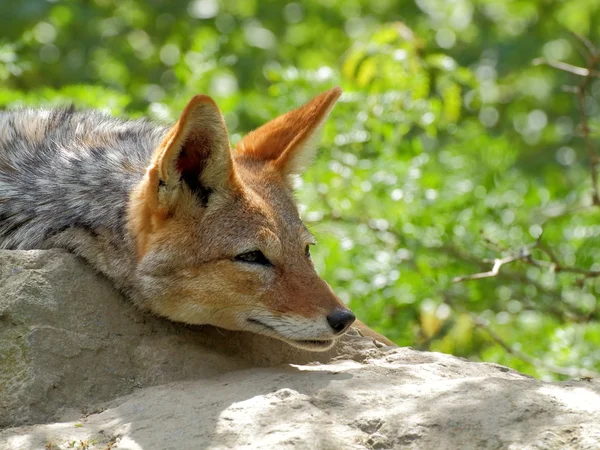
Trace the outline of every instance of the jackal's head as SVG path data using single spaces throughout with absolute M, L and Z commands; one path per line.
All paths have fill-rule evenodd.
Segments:
M 275 119 L 249 134 L 235 149 L 231 148 L 226 127 L 219 109 L 208 96 L 196 96 L 190 101 L 178 121 L 155 152 L 144 179 L 132 195 L 129 216 L 130 229 L 135 239 L 138 254 L 137 287 L 143 303 L 153 311 L 174 320 L 194 324 L 210 324 L 236 330 L 247 330 L 281 339 L 295 346 L 315 350 L 325 350 L 353 324 L 354 316 L 337 297 L 327 283 L 318 276 L 311 261 L 309 247 L 316 242 L 300 219 L 292 194 L 290 178 L 301 173 L 312 157 L 311 140 L 342 91 L 337 88 L 321 94 L 305 105 Z

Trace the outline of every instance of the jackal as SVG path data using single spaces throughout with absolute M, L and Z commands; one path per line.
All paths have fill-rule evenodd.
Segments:
M 321 94 L 302 107 L 282 115 L 250 133 L 232 150 L 222 114 L 211 98 L 200 94 L 192 98 L 173 127 L 158 126 L 146 120 L 124 121 L 95 112 L 70 109 L 9 111 L 0 113 L 0 249 L 31 249 L 64 248 L 84 258 L 140 307 L 173 320 L 193 324 L 209 324 L 235 330 L 247 330 L 279 339 L 299 348 L 324 351 L 356 321 L 354 315 L 315 272 L 308 248 L 316 241 L 301 221 L 292 193 L 292 178 L 304 171 L 316 148 L 310 142 L 342 91 L 337 87 Z M 388 343 L 387 339 L 361 325 L 363 332 Z

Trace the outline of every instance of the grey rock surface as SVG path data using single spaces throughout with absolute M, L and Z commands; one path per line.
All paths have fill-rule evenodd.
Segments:
M 325 361 L 345 350 L 345 344 L 325 354 L 302 352 L 276 340 L 247 333 L 232 332 L 211 327 L 192 327 L 174 323 L 139 311 L 112 288 L 109 282 L 97 274 L 79 258 L 61 250 L 41 251 L 0 251 L 0 427 L 46 422 L 93 411 L 97 404 L 130 393 L 135 389 L 179 380 L 202 379 L 235 370 L 251 367 L 269 366 L 291 362 L 303 363 L 315 360 Z M 358 341 L 351 345 L 376 347 L 370 342 L 350 336 L 347 342 Z
M 327 449 L 356 448 L 459 449 L 600 449 L 600 382 L 596 380 L 544 383 L 495 364 L 474 363 L 447 355 L 384 347 L 352 332 L 334 349 L 324 354 L 301 352 L 269 338 L 206 327 L 188 327 L 144 314 L 133 307 L 79 259 L 67 253 L 54 251 L 0 251 L 0 428 L 0 449 L 23 450 L 51 448 L 130 449 L 262 448 Z

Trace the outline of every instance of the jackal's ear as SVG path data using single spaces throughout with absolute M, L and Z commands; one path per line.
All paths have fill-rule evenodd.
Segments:
M 218 107 L 210 97 L 203 95 L 196 95 L 187 105 L 177 122 L 169 132 L 154 154 L 152 167 L 155 171 L 156 183 L 160 186 L 173 187 L 180 183 L 185 183 L 204 205 L 207 201 L 209 194 L 214 190 L 227 188 L 233 177 L 233 167 L 230 144 L 227 129 L 222 115 Z
M 238 153 L 252 159 L 270 162 L 285 175 L 300 174 L 305 170 L 312 160 L 316 151 L 314 140 L 320 127 L 342 92 L 341 88 L 336 87 L 319 95 L 303 106 L 278 117 L 250 133 L 238 144 L 237 149 Z

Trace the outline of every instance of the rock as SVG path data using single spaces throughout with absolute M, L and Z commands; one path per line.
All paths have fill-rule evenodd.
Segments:
M 280 342 L 245 333 L 228 332 L 209 327 L 186 327 L 138 312 L 80 260 L 62 251 L 0 252 L 0 418 L 6 430 L 0 431 L 0 449 L 23 450 L 50 448 L 131 449 L 259 448 L 330 449 L 348 448 L 467 449 L 600 449 L 600 382 L 596 380 L 545 383 L 496 364 L 475 363 L 447 355 L 379 346 L 353 332 L 328 354 L 299 352 Z
M 355 352 L 356 345 L 377 348 L 370 341 L 366 342 L 355 335 L 333 350 L 323 354 L 300 351 L 276 340 L 248 333 L 232 332 L 211 327 L 192 327 L 174 323 L 139 311 L 115 291 L 107 280 L 97 274 L 79 258 L 61 250 L 41 251 L 0 251 L 0 427 L 45 422 L 92 412 L 99 403 L 130 393 L 135 389 L 179 380 L 202 379 L 235 370 L 251 367 L 270 366 L 290 362 L 305 363 L 315 360 L 326 361 L 339 354 Z

